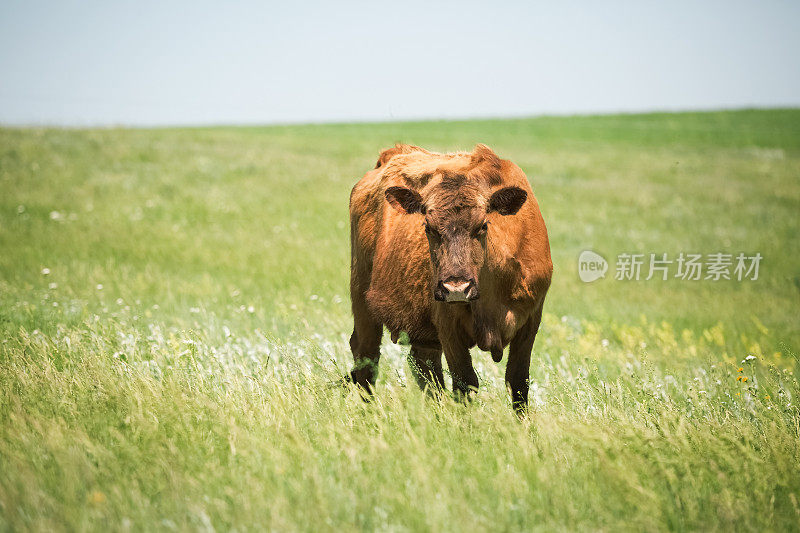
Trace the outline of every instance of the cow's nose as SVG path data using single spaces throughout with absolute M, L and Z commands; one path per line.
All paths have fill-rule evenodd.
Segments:
M 477 299 L 478 295 L 477 288 L 474 280 L 452 279 L 439 282 L 439 293 L 442 298 L 436 298 L 448 302 L 465 302 Z
M 443 283 L 444 288 L 449 292 L 454 293 L 460 292 L 465 293 L 472 281 L 448 281 Z

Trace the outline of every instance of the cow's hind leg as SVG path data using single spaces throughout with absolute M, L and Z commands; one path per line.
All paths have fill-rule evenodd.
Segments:
M 433 343 L 429 344 L 425 343 L 416 343 L 412 341 L 411 348 L 408 357 L 409 366 L 414 377 L 420 389 L 430 394 L 444 389 L 444 381 L 442 365 L 442 351 L 441 347 Z
M 531 317 L 525 325 L 519 330 L 511 341 L 505 379 L 507 387 L 511 395 L 513 409 L 520 415 L 524 414 L 527 408 L 528 400 L 530 363 L 533 344 L 541 322 L 542 311 L 541 306 Z
M 349 375 L 349 380 L 360 386 L 366 391 L 371 393 L 376 382 L 380 355 L 380 345 L 383 331 L 382 324 L 374 319 L 369 312 L 363 297 L 353 298 L 354 331 L 350 339 L 350 345 L 354 360 L 354 366 Z

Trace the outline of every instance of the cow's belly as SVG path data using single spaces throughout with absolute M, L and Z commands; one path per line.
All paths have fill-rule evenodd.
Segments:
M 417 340 L 429 342 L 434 342 L 438 340 L 438 334 L 431 321 L 430 308 L 425 306 L 413 305 L 398 299 L 393 298 L 391 294 L 384 293 L 378 290 L 370 289 L 367 294 L 367 301 L 371 314 L 387 328 L 394 337 L 401 332 L 406 332 L 412 340 Z
M 412 341 L 416 340 L 428 342 L 438 342 L 438 335 L 431 318 L 431 302 L 432 298 L 430 289 L 425 281 L 420 279 L 398 276 L 394 272 L 391 271 L 374 275 L 366 296 L 368 306 L 371 314 L 387 328 L 393 336 L 402 331 L 406 331 Z
M 421 216 L 400 215 L 391 210 L 386 212 L 386 216 L 374 257 L 369 287 L 366 296 L 368 307 L 375 318 L 381 321 L 393 335 L 405 330 L 411 339 L 429 342 L 438 342 L 438 336 L 431 319 L 431 304 L 432 300 L 430 263 L 427 240 L 422 229 Z

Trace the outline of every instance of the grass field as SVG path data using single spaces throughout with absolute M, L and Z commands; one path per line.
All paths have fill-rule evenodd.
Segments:
M 138 130 L 0 129 L 0 530 L 488 530 L 800 530 L 800 363 L 800 109 L 732 112 L 377 124 Z M 400 140 L 437 150 L 469 149 L 482 141 L 526 170 L 549 228 L 555 272 L 531 366 L 531 413 L 525 420 L 515 418 L 503 386 L 503 368 L 482 352 L 473 353 L 482 388 L 470 406 L 426 399 L 416 388 L 405 361 L 406 348 L 385 340 L 376 400 L 364 404 L 356 392 L 333 385 L 350 366 L 348 194 L 355 181 L 374 164 L 379 150 Z M 619 253 L 761 253 L 758 280 L 615 281 L 613 261 Z M 606 278 L 587 285 L 578 279 L 577 257 L 586 248 L 603 254 L 612 264 Z

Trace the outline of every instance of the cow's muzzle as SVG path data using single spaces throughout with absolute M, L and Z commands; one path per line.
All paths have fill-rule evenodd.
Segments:
M 446 281 L 439 281 L 437 287 L 434 292 L 434 298 L 439 301 L 450 303 L 464 303 L 478 299 L 479 295 L 478 289 L 474 279 L 467 280 L 450 278 Z

